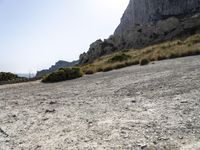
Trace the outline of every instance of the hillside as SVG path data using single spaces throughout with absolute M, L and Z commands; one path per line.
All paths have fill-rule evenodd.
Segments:
M 25 77 L 21 77 L 16 74 L 15 74 L 8 72 L 0 72 L 0 85 L 9 84 L 17 83 L 24 82 L 28 82 L 29 80 L 29 79 Z
M 51 66 L 49 69 L 45 69 L 37 72 L 36 77 L 39 78 L 46 75 L 56 71 L 60 68 L 65 67 L 71 67 L 76 65 L 77 63 L 78 65 L 78 61 L 66 62 L 68 61 L 59 60 L 61 61 L 56 62 L 56 64 Z
M 145 66 L 133 66 L 104 73 L 100 73 L 90 76 L 85 76 L 79 79 L 65 82 L 50 84 L 43 84 L 38 81 L 34 82 L 0 86 L 0 150 L 39 149 L 37 150 L 60 149 L 137 149 L 152 150 L 156 149 L 163 150 L 200 150 L 199 138 L 200 112 L 200 77 L 200 56 L 188 57 L 161 61 Z
M 143 48 L 151 45 L 156 44 L 170 40 L 178 39 L 200 33 L 200 0 L 139 0 L 130 0 L 129 4 L 123 15 L 123 16 L 119 25 L 116 29 L 114 34 L 107 39 L 103 40 L 100 39 L 92 43 L 88 51 L 80 55 L 79 60 L 79 64 L 85 64 L 93 62 L 96 59 L 100 57 L 114 52 L 119 51 L 126 49 L 137 48 Z
M 140 62 L 144 60 L 148 61 L 147 64 L 150 62 L 158 61 L 166 59 L 172 59 L 176 58 L 181 57 L 196 55 L 200 55 L 200 34 L 196 34 L 187 38 L 182 38 L 182 40 L 174 40 L 161 43 L 146 47 L 147 48 L 137 49 L 127 49 L 107 55 L 101 57 L 93 61 L 92 63 L 84 65 L 81 66 L 82 70 L 87 74 L 92 74 L 96 72 L 107 71 L 114 70 L 112 69 L 117 69 L 133 65 L 137 65 L 142 63 Z

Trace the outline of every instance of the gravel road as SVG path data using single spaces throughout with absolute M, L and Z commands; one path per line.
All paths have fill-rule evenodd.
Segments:
M 0 86 L 0 150 L 74 150 L 78 149 L 83 150 L 142 150 L 200 150 L 200 56 L 195 56 L 157 62 L 146 66 L 133 66 L 105 73 L 98 73 L 94 75 L 86 76 L 75 80 L 51 84 L 43 84 L 38 81 L 34 82 Z

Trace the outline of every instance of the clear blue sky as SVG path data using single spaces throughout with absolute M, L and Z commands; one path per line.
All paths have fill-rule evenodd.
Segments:
M 0 71 L 7 71 L 17 73 L 22 73 L 35 72 L 44 68 L 48 68 L 58 60 L 63 60 L 70 61 L 78 59 L 79 55 L 83 52 L 88 50 L 90 44 L 99 38 L 104 39 L 113 33 L 118 24 L 123 13 L 128 4 L 128 0 L 0 0 Z

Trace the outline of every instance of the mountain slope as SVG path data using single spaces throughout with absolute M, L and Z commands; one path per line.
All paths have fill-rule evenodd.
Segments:
M 196 33 L 200 33 L 200 0 L 138 0 L 130 0 L 129 6 L 127 8 L 123 16 L 120 24 L 116 30 L 114 35 L 111 35 L 108 39 L 102 40 L 98 40 L 91 44 L 89 50 L 85 53 L 81 54 L 79 59 L 79 63 L 82 64 L 90 63 L 101 56 L 108 54 L 125 49 L 136 48 L 142 48 L 150 45 L 159 43 L 164 41 L 171 40 L 178 38 L 187 37 Z
M 93 61 L 92 63 L 83 65 L 81 67 L 83 71 L 87 74 L 92 74 L 96 72 L 107 71 L 108 71 L 121 68 L 132 65 L 136 65 L 141 64 L 142 66 L 142 61 L 146 61 L 147 63 L 166 59 L 170 59 L 194 55 L 200 55 L 200 34 L 197 34 L 181 40 L 177 40 L 169 41 L 158 44 L 157 44 L 140 49 L 128 49 L 103 56 Z
M 43 76 L 47 74 L 49 74 L 53 72 L 58 70 L 59 68 L 66 67 L 71 67 L 76 65 L 77 63 L 78 65 L 78 61 L 69 62 L 60 60 L 61 61 L 56 62 L 56 64 L 52 66 L 48 69 L 42 70 L 37 72 L 36 77 L 38 78 Z

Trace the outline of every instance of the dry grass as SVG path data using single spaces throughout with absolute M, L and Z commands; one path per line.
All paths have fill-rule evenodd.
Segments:
M 115 69 L 121 68 L 132 65 L 136 65 L 140 63 L 142 59 L 146 59 L 149 61 L 157 61 L 167 59 L 171 59 L 181 57 L 196 55 L 200 55 L 200 34 L 196 34 L 182 41 L 178 40 L 165 42 L 163 43 L 151 46 L 141 49 L 137 49 L 123 50 L 123 51 L 104 56 L 94 61 L 93 63 L 81 66 L 82 69 L 84 73 L 89 74 L 102 71 L 109 71 Z M 111 60 L 116 60 L 116 56 L 120 58 L 120 56 L 130 56 L 125 58 L 127 59 L 119 59 L 119 61 L 110 61 Z

